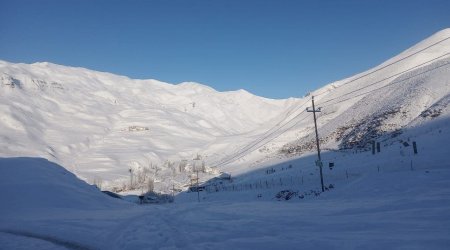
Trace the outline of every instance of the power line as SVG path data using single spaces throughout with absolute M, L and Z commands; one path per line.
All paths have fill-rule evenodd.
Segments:
M 424 48 L 406 56 L 399 59 L 380 68 L 373 71 L 367 73 L 349 81 L 342 84 L 337 87 L 341 87 L 348 84 L 368 76 L 393 65 L 404 60 L 413 56 L 424 51 L 441 43 L 449 39 L 450 39 L 450 37 L 446 37 Z M 323 94 L 327 92 L 325 90 L 324 92 L 317 94 L 314 95 L 317 96 L 318 96 Z
M 236 157 L 236 154 L 238 156 L 247 151 L 259 143 L 263 140 L 269 137 L 292 121 L 292 120 L 296 119 L 299 115 L 303 113 L 304 112 L 301 112 L 289 120 L 284 124 L 280 126 L 281 123 L 285 121 L 289 116 L 289 115 L 284 119 L 273 127 L 268 130 L 264 133 L 265 135 L 259 138 L 248 144 L 242 149 L 232 157 L 225 160 L 217 164 L 216 166 L 219 166 L 229 162 L 229 160 L 231 160 Z M 309 102 L 305 100 L 305 102 L 298 106 L 297 110 L 298 110 L 303 107 Z M 268 132 L 272 130 L 275 129 L 274 131 L 270 132 Z M 278 127 L 278 128 L 275 127 L 279 126 Z
M 303 111 L 298 114 L 289 120 L 284 124 L 280 126 L 278 125 L 287 119 L 285 119 L 281 122 L 280 122 L 275 126 L 270 129 L 264 133 L 265 135 L 259 138 L 248 144 L 242 149 L 240 151 L 230 158 L 220 161 L 218 162 L 220 163 L 215 164 L 217 168 L 217 166 L 221 166 L 227 163 L 229 163 L 241 158 L 243 157 L 239 157 L 239 156 L 245 153 L 253 147 L 260 143 L 262 141 L 268 138 L 277 132 L 282 128 L 301 115 L 301 114 L 305 112 Z M 307 101 L 298 106 L 297 110 L 304 106 L 309 102 Z M 275 129 L 275 130 L 269 133 L 268 132 L 276 127 L 277 126 L 279 127 Z M 281 133 L 283 133 L 287 131 L 286 129 L 285 131 Z M 288 128 L 292 128 L 292 126 Z M 274 139 L 278 137 L 278 136 L 274 138 Z
M 378 81 L 374 82 L 363 87 L 344 94 L 340 96 L 326 100 L 327 101 L 322 102 L 322 104 L 324 104 L 342 97 L 343 96 L 348 95 L 361 90 L 369 87 L 384 81 L 402 74 L 407 73 L 407 72 L 419 67 L 447 56 L 450 55 L 450 53 L 445 53 L 447 54 L 442 55 L 425 62 L 407 69 L 405 70 L 390 76 Z
M 261 142 L 268 138 L 295 119 L 305 112 L 303 111 L 298 114 L 289 120 L 284 124 L 280 126 L 289 116 L 289 114 L 281 121 L 276 124 L 276 125 L 263 133 L 265 134 L 272 130 L 278 126 L 278 128 L 268 134 L 263 136 L 248 144 L 246 146 L 233 156 L 221 161 L 214 166 L 221 166 L 239 159 L 243 157 L 245 153 L 246 153 Z M 368 76 L 413 56 L 449 39 L 450 37 L 446 37 L 422 49 L 386 65 L 380 68 L 365 74 L 340 85 L 340 87 Z M 341 97 L 361 90 L 391 78 L 405 73 L 415 68 L 419 67 L 436 60 L 446 56 L 450 54 L 450 52 L 410 68 L 399 73 L 393 75 L 382 80 L 369 84 L 364 87 L 334 98 L 328 100 L 323 103 L 327 103 Z M 293 127 L 298 123 L 304 120 L 306 117 L 304 118 L 294 124 L 275 137 L 269 140 L 262 145 L 260 147 L 265 145 L 271 141 L 277 138 Z M 335 104 L 351 99 L 394 84 L 393 82 L 380 88 L 372 90 L 344 100 L 334 103 Z M 309 101 L 307 101 L 299 106 L 297 110 L 303 106 Z M 323 93 L 316 94 L 316 96 L 326 93 L 326 91 L 322 92 Z M 426 71 L 421 73 L 424 73 L 432 70 Z M 331 104 L 324 106 L 329 106 L 333 104 Z M 403 81 L 407 79 L 401 80 Z M 399 81 L 395 83 L 401 82 Z
M 251 147 L 244 150 L 239 153 L 231 158 L 228 159 L 215 166 L 221 166 L 228 163 L 233 162 L 240 159 L 244 157 L 247 152 L 252 149 L 252 147 L 257 145 L 265 139 L 266 139 L 272 135 L 273 135 L 273 133 L 267 136 L 266 136 L 251 146 Z M 277 135 L 273 138 L 269 140 L 259 147 L 266 145 L 266 144 L 275 139 L 289 130 L 299 123 L 309 117 L 307 116 L 305 116 L 294 124 L 283 131 Z M 294 119 L 298 117 L 306 111 L 302 111 L 304 112 L 299 113 Z M 285 125 L 292 121 L 293 119 L 286 123 Z
M 226 164 L 240 159 L 244 157 L 246 153 L 261 142 L 268 138 L 291 122 L 306 111 L 302 111 L 294 117 L 289 120 L 284 124 L 280 126 L 269 134 L 257 139 L 246 146 L 242 150 L 232 157 L 218 163 L 216 166 L 221 166 Z M 420 75 L 442 67 L 446 65 L 450 64 L 450 62 L 444 64 L 439 66 L 414 75 L 404 79 L 397 81 L 393 82 L 389 84 L 376 89 L 371 90 L 343 100 L 330 104 L 321 107 L 325 107 L 340 103 L 372 92 L 407 80 Z M 428 63 L 434 61 L 443 57 L 450 54 L 450 53 L 447 53 L 441 56 L 440 56 L 421 64 L 417 65 L 406 70 L 377 82 L 368 85 L 373 85 L 380 82 L 393 77 L 399 74 L 402 74 Z M 260 147 L 265 145 L 271 141 L 277 138 L 292 128 L 297 124 L 307 118 L 307 115 L 305 117 L 283 131 L 273 138 L 268 140 L 262 145 Z M 326 101 L 325 103 L 336 99 L 349 94 L 347 93 L 340 96 Z M 367 88 L 367 86 L 359 89 L 351 92 L 355 92 Z M 300 105 L 299 108 L 305 105 L 309 101 L 307 101 Z M 274 128 L 272 128 L 267 131 L 269 131 Z
M 388 84 L 375 89 L 358 94 L 358 95 L 347 98 L 334 103 L 328 104 L 323 106 L 323 107 L 327 107 L 333 105 L 344 102 L 351 99 L 379 90 L 393 85 L 396 84 L 400 83 L 426 73 L 440 68 L 450 64 L 450 60 L 449 62 L 427 70 L 411 76 L 397 81 L 392 82 Z

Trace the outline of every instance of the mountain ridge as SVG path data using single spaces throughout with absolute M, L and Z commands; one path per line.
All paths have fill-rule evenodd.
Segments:
M 310 95 L 315 96 L 316 105 L 324 107 L 318 118 L 319 133 L 325 149 L 367 148 L 369 141 L 431 120 L 449 117 L 448 103 L 450 70 L 446 67 L 450 62 L 450 29 L 445 29 L 377 66 L 354 76 L 328 84 L 304 97 L 277 100 L 256 96 L 244 90 L 220 92 L 208 86 L 192 82 L 172 84 L 150 79 L 133 79 L 123 76 L 76 67 L 68 67 L 50 63 L 18 64 L 0 61 L 0 102 L 1 156 L 39 156 L 57 162 L 91 183 L 100 178 L 112 185 L 116 185 L 129 178 L 128 170 L 157 165 L 164 166 L 162 171 L 154 170 L 155 179 L 159 179 L 159 190 L 168 189 L 166 183 L 175 164 L 193 164 L 193 159 L 201 158 L 208 166 L 219 171 L 242 173 L 268 159 L 277 158 L 285 159 L 314 150 L 314 133 L 311 114 L 305 110 L 310 104 Z M 187 183 L 185 177 L 175 180 L 181 186 Z

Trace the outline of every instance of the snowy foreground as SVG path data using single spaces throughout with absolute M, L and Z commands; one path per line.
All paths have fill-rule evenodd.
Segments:
M 409 169 L 381 172 L 374 171 L 344 182 L 337 182 L 337 187 L 318 196 L 309 196 L 303 199 L 296 198 L 287 201 L 249 199 L 239 200 L 226 199 L 226 196 L 244 196 L 249 194 L 245 192 L 223 192 L 221 201 L 204 201 L 197 203 L 197 193 L 184 193 L 174 203 L 161 205 L 137 205 L 112 198 L 79 180 L 72 174 L 56 164 L 37 158 L 1 158 L 0 163 L 0 184 L 2 200 L 0 207 L 0 249 L 364 249 L 447 249 L 450 244 L 450 169 L 448 164 L 441 167 Z M 274 189 L 265 191 L 264 195 L 277 194 Z

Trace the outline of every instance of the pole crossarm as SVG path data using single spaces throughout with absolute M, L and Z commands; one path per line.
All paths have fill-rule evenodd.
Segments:
M 306 110 L 308 112 L 321 112 L 322 107 L 318 107 L 316 110 L 312 109 L 309 108 L 311 107 L 307 107 Z

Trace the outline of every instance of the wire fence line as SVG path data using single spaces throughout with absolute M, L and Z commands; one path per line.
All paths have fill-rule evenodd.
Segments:
M 300 189 L 309 190 L 320 186 L 319 175 L 314 169 L 310 169 L 311 171 L 307 172 L 293 173 L 289 176 L 275 177 L 266 177 L 251 182 L 243 183 L 221 182 L 208 184 L 204 186 L 204 190 L 208 193 L 225 192 L 241 192 L 255 190 L 263 190 L 283 188 L 284 189 Z M 415 157 L 405 157 L 394 162 L 379 164 L 371 164 L 358 167 L 337 167 L 338 169 L 324 171 L 324 181 L 327 188 L 341 182 L 351 182 L 365 175 L 377 173 L 381 174 L 386 173 L 403 172 L 408 171 L 427 170 L 439 167 L 437 166 L 429 165 L 422 162 L 418 164 L 414 158 Z M 295 172 L 295 168 L 289 171 Z

